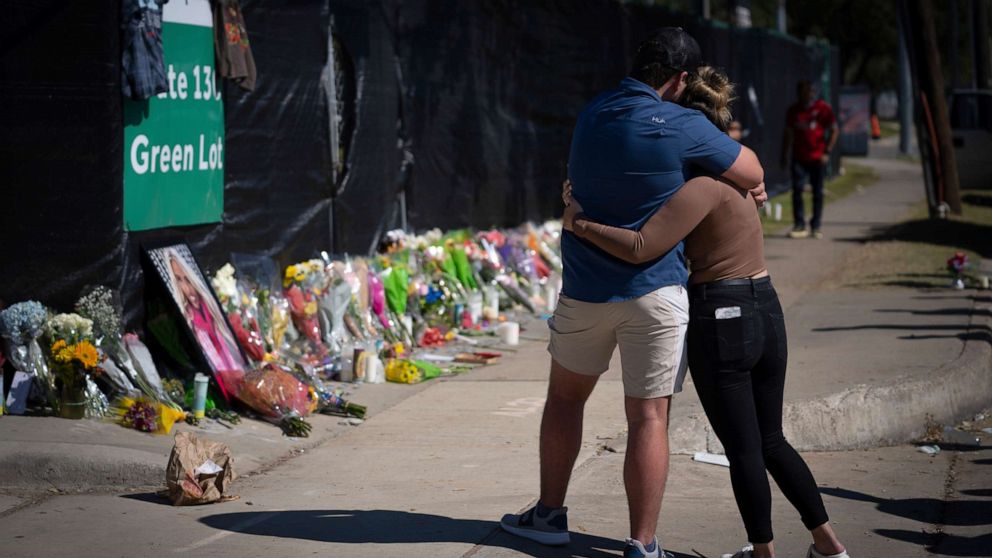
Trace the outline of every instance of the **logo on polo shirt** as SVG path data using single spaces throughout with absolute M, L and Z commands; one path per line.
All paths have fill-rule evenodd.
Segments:
M 655 116 L 654 115 L 651 119 L 652 122 L 659 124 L 666 124 L 666 119 L 662 118 Z

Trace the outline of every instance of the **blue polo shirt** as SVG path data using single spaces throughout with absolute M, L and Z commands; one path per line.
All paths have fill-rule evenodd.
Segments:
M 661 99 L 655 90 L 634 78 L 625 78 L 617 89 L 602 93 L 580 113 L 573 135 L 569 163 L 569 177 L 573 185 L 573 194 L 591 219 L 607 224 L 636 230 L 686 182 L 690 166 L 699 165 L 708 175 L 721 176 L 739 156 L 741 146 L 717 128 L 699 112 Z M 563 293 L 568 297 L 587 302 L 614 302 L 642 296 L 664 286 L 685 284 L 688 278 L 682 242 L 661 258 L 641 264 L 630 264 L 609 255 L 592 244 L 566 231 L 562 236 L 563 272 Z

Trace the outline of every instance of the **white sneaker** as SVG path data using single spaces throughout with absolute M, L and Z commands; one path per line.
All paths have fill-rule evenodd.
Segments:
M 850 558 L 846 550 L 839 553 L 838 554 L 824 555 L 820 553 L 816 550 L 814 545 L 810 545 L 806 558 Z
M 748 543 L 742 547 L 740 551 L 732 554 L 722 554 L 720 558 L 752 558 L 754 546 L 750 543 Z

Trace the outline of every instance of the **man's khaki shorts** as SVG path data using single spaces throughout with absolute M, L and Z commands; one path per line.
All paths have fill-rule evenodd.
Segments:
M 583 302 L 560 295 L 555 313 L 548 321 L 550 332 L 549 352 L 554 360 L 567 369 L 578 374 L 597 376 L 607 371 L 614 349 L 619 345 L 625 396 L 647 399 L 669 396 L 681 391 L 686 369 L 685 342 L 688 320 L 688 297 L 684 287 L 677 285 L 661 288 L 638 298 L 618 302 L 600 303 Z

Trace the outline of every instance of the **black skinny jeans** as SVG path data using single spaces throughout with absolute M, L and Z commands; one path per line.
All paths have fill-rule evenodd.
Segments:
M 785 439 L 782 430 L 783 395 L 787 360 L 787 343 L 783 312 L 770 279 L 734 280 L 690 286 L 690 320 L 688 334 L 689 366 L 696 389 L 712 427 L 723 445 L 730 463 L 730 472 L 734 495 L 751 543 L 767 543 L 772 540 L 770 488 L 765 471 L 769 472 L 785 496 L 799 512 L 805 527 L 812 529 L 826 523 L 828 518 L 814 479 L 803 459 Z

